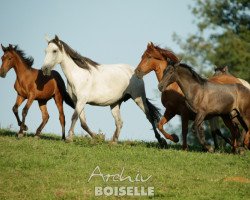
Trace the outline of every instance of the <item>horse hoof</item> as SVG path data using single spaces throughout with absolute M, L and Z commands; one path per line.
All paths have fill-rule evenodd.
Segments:
M 168 145 L 165 139 L 161 138 L 161 140 L 159 142 L 160 146 L 162 149 L 166 149 L 168 146 Z
M 171 135 L 173 138 L 173 142 L 178 143 L 179 141 L 179 139 L 177 135 L 175 134 L 171 134 Z
M 244 155 L 246 151 L 247 150 L 243 147 L 240 147 L 236 149 L 235 153 L 239 154 L 240 155 Z
M 18 133 L 17 136 L 18 139 L 20 139 L 24 137 L 24 134 L 22 133 Z
M 118 142 L 116 141 L 111 141 L 110 144 L 113 145 L 118 145 Z
M 65 141 L 66 143 L 70 143 L 74 141 L 73 140 L 71 137 L 67 137 Z
M 188 147 L 186 146 L 184 147 L 182 147 L 183 152 L 184 151 L 188 151 Z
M 207 152 L 212 153 L 214 152 L 214 148 L 211 146 L 207 146 L 207 148 L 206 146 Z
M 36 140 L 40 139 L 40 136 L 38 135 L 36 135 L 35 134 L 34 139 L 38 139 Z

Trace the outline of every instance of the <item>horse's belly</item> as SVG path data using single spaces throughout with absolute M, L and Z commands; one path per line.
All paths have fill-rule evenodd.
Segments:
M 119 91 L 121 92 L 111 93 L 113 92 L 106 93 L 106 95 L 101 95 L 95 96 L 97 95 L 90 97 L 90 98 L 88 102 L 88 104 L 93 105 L 104 106 L 108 106 L 113 104 L 119 101 L 124 95 L 123 91 Z

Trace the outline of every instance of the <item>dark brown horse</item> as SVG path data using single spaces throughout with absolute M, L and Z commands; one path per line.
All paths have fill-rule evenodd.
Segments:
M 204 149 L 209 150 L 210 146 L 206 143 L 202 127 L 202 123 L 204 119 L 216 116 L 221 116 L 225 124 L 232 123 L 230 118 L 230 114 L 232 111 L 236 111 L 240 120 L 238 121 L 243 122 L 242 126 L 246 129 L 248 137 L 250 133 L 250 90 L 240 84 L 217 84 L 206 80 L 201 77 L 190 67 L 184 64 L 178 64 L 176 65 L 170 66 L 164 71 L 164 75 L 158 86 L 159 90 L 162 91 L 169 85 L 174 82 L 177 82 L 184 94 L 186 99 L 187 103 L 191 110 L 196 113 L 194 124 L 195 131 L 200 143 Z M 237 130 L 231 130 L 232 136 L 233 147 L 233 151 L 236 151 L 237 145 L 236 140 L 237 134 Z
M 193 111 L 189 109 L 185 102 L 185 97 L 180 88 L 176 82 L 174 82 L 167 87 L 162 93 L 161 100 L 163 105 L 166 109 L 164 115 L 158 124 L 159 129 L 166 138 L 172 140 L 170 141 L 178 142 L 178 137 L 174 134 L 171 135 L 164 130 L 163 126 L 167 123 L 176 115 L 180 115 L 182 122 L 182 127 L 183 149 L 187 149 L 187 142 L 188 124 L 189 120 L 194 120 L 196 115 Z M 136 75 L 141 78 L 148 73 L 152 71 L 155 71 L 158 81 L 162 81 L 161 80 L 163 76 L 163 72 L 169 64 L 179 63 L 180 61 L 176 55 L 171 51 L 159 47 L 154 45 L 153 43 L 149 43 L 146 50 L 142 56 L 141 61 L 135 71 Z M 216 119 L 212 119 L 208 122 L 210 122 L 211 129 L 214 140 L 215 147 L 218 148 L 217 140 L 216 135 L 220 135 L 226 142 L 230 143 L 230 140 L 222 135 L 218 127 L 218 123 Z M 222 83 L 228 80 L 221 79 L 219 77 L 213 81 L 218 81 Z
M 38 70 L 31 67 L 33 63 L 33 58 L 29 57 L 25 57 L 25 53 L 16 46 L 9 45 L 9 47 L 5 47 L 1 45 L 5 55 L 2 56 L 2 65 L 0 69 L 0 76 L 4 78 L 9 70 L 12 68 L 14 68 L 17 78 L 14 87 L 17 92 L 17 98 L 13 110 L 20 128 L 18 135 L 18 137 L 22 137 L 24 133 L 22 132 L 28 129 L 25 123 L 25 119 L 29 109 L 32 104 L 34 100 L 37 100 L 42 114 L 42 122 L 38 128 L 36 132 L 35 136 L 39 137 L 42 130 L 48 121 L 49 117 L 46 104 L 49 99 L 54 98 L 57 107 L 59 111 L 59 118 L 62 128 L 62 139 L 65 139 L 65 119 L 63 107 L 63 100 L 69 105 L 73 108 L 75 107 L 73 102 L 67 92 L 64 82 L 59 73 L 55 71 L 49 76 L 44 76 L 41 70 Z M 22 112 L 22 122 L 20 119 L 18 113 L 18 107 L 22 104 L 25 99 L 27 99 L 27 102 Z

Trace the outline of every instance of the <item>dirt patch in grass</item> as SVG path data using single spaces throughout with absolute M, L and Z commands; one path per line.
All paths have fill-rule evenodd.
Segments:
M 222 181 L 229 182 L 235 182 L 246 183 L 250 183 L 250 179 L 248 179 L 244 177 L 230 177 L 226 178 Z

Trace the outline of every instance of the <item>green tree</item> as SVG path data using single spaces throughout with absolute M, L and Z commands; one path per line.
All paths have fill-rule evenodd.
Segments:
M 197 32 L 192 34 L 184 41 L 175 33 L 173 37 L 175 41 L 179 44 L 183 51 L 180 55 L 184 61 L 196 67 L 200 67 L 201 72 L 214 66 L 229 66 L 229 71 L 236 76 L 244 79 L 250 82 L 250 71 L 249 67 L 250 59 L 250 1 L 248 0 L 195 0 L 196 2 L 195 6 L 190 8 L 197 19 L 196 22 L 198 30 Z

